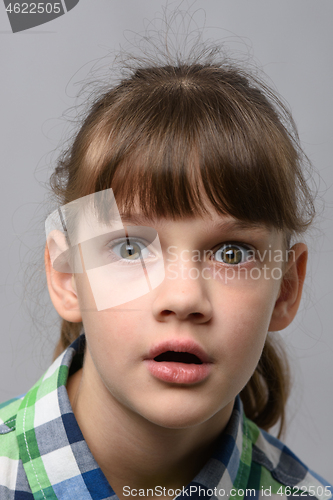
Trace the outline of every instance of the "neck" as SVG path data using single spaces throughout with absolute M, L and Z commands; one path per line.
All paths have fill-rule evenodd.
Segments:
M 87 378 L 87 359 L 84 369 L 79 370 L 68 380 L 67 389 L 74 413 L 85 439 L 93 455 L 118 497 L 122 498 L 123 487 L 148 489 L 160 486 L 175 490 L 187 485 L 198 473 L 213 452 L 215 440 L 222 431 L 230 418 L 233 402 L 224 411 L 222 416 L 219 412 L 207 421 L 188 428 L 166 428 L 149 421 L 118 402 L 102 383 L 96 386 L 90 372 Z

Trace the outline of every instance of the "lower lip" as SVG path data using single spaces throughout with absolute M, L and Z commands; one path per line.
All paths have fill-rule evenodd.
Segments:
M 202 381 L 207 378 L 211 370 L 211 363 L 195 364 L 190 364 L 175 362 L 158 362 L 152 359 L 145 360 L 146 365 L 151 374 L 155 377 L 166 382 L 180 384 L 194 384 Z

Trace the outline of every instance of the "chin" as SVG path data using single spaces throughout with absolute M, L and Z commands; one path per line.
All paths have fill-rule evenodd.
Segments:
M 203 411 L 204 405 L 200 405 L 196 408 L 194 407 L 188 408 L 182 406 L 178 408 L 171 404 L 163 410 L 161 407 L 155 409 L 150 412 L 145 411 L 142 415 L 145 419 L 158 426 L 171 429 L 183 429 L 197 426 L 205 422 L 214 416 L 215 412 L 211 412 Z
M 151 419 L 150 421 L 156 425 L 168 429 L 182 429 L 194 427 L 203 423 L 208 419 L 204 419 L 196 417 L 196 418 L 188 415 L 184 415 L 178 416 L 170 415 L 168 416 L 162 416 L 158 418 Z

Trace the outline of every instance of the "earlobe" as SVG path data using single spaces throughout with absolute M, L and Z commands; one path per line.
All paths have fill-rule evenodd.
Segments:
M 296 243 L 289 252 L 289 259 L 286 265 L 280 287 L 279 295 L 275 304 L 269 327 L 269 331 L 278 331 L 287 327 L 293 320 L 298 310 L 302 294 L 303 285 L 305 280 L 307 260 L 308 255 L 307 246 L 303 243 Z
M 45 266 L 48 288 L 53 305 L 61 317 L 66 320 L 72 322 L 81 322 L 82 318 L 77 295 L 73 274 L 69 273 L 56 271 L 52 266 L 48 247 L 46 244 L 44 257 L 45 259 Z

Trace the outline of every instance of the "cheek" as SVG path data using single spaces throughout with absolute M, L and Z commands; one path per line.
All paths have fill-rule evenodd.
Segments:
M 222 357 L 231 365 L 232 369 L 236 374 L 242 372 L 246 374 L 245 377 L 251 376 L 259 360 L 265 341 L 269 325 L 277 294 L 276 286 L 272 283 L 267 283 L 257 283 L 257 285 L 242 291 L 230 288 L 228 294 L 218 305 L 219 306 L 215 309 L 219 311 L 219 323 L 221 327 L 222 336 L 219 350 Z
M 120 370 L 128 363 L 132 362 L 137 357 L 137 353 L 143 349 L 145 338 L 145 326 L 147 323 L 147 304 L 144 303 L 144 297 L 127 303 L 120 306 L 100 311 L 86 310 L 82 312 L 83 324 L 93 357 L 99 360 L 98 364 L 105 367 L 109 370 L 117 366 Z
M 144 351 L 145 331 L 144 326 L 146 322 L 145 311 L 122 306 L 122 310 L 116 308 L 93 313 L 87 313 L 82 317 L 86 334 L 87 345 L 91 362 L 89 365 L 86 361 L 86 371 L 94 382 L 94 386 L 103 396 L 119 402 L 129 408 L 134 409 L 133 402 L 141 393 L 143 382 L 141 378 L 142 368 L 141 355 Z
M 91 313 L 97 310 L 95 302 L 93 295 L 88 278 L 86 273 L 75 274 L 75 286 L 79 302 L 79 306 L 83 316 L 88 313 Z
M 85 273 L 75 276 L 76 288 L 84 327 L 86 335 L 90 340 L 92 345 L 97 343 L 101 351 L 106 355 L 115 357 L 115 353 L 119 352 L 120 356 L 125 356 L 128 351 L 128 346 L 135 342 L 138 325 L 142 324 L 144 314 L 144 310 L 140 305 L 129 302 L 118 307 L 98 311 L 96 305 L 86 272 Z

